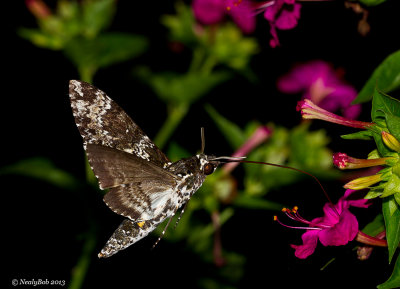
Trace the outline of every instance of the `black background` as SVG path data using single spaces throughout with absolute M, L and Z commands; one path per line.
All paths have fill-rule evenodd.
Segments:
M 224 116 L 242 126 L 254 118 L 265 123 L 270 121 L 290 127 L 299 123 L 300 117 L 295 108 L 298 98 L 279 94 L 275 87 L 275 81 L 295 63 L 315 59 L 322 59 L 346 70 L 345 79 L 360 90 L 376 66 L 388 55 L 398 49 L 399 3 L 393 0 L 371 9 L 369 20 L 372 29 L 367 37 L 359 36 L 356 28 L 360 16 L 345 8 L 341 1 L 303 4 L 300 23 L 294 30 L 279 32 L 281 47 L 274 49 L 268 48 L 269 28 L 267 22 L 259 16 L 256 35 L 261 47 L 261 53 L 254 57 L 251 64 L 260 81 L 256 84 L 247 82 L 241 75 L 218 87 L 191 108 L 190 112 L 171 138 L 193 153 L 199 149 L 199 127 L 206 127 L 207 152 L 224 155 L 233 153 L 202 107 L 209 102 Z M 18 37 L 16 32 L 19 27 L 36 27 L 35 20 L 25 7 L 23 1 L 10 1 L 3 9 L 6 18 L 2 44 L 3 56 L 3 69 L 1 99 L 1 119 L 2 167 L 35 155 L 50 158 L 54 164 L 79 178 L 84 179 L 83 152 L 80 137 L 74 123 L 68 99 L 68 81 L 78 77 L 74 67 L 60 52 L 41 49 Z M 104 206 L 100 196 L 84 188 L 75 192 L 60 189 L 36 180 L 14 176 L 2 176 L 3 218 L 2 249 L 7 257 L 3 259 L 7 274 L 4 281 L 9 287 L 13 278 L 64 280 L 68 283 L 72 269 L 80 255 L 82 243 L 79 238 L 88 227 L 87 212 L 94 215 L 100 225 L 97 253 L 121 219 Z M 297 260 L 288 244 L 300 242 L 300 234 L 271 223 L 273 212 L 237 210 L 235 216 L 223 227 L 222 238 L 224 248 L 246 255 L 245 276 L 235 287 L 244 288 L 302 286 L 309 288 L 372 288 L 388 279 L 392 269 L 387 263 L 387 250 L 377 249 L 367 262 L 357 261 L 352 245 L 338 248 L 327 248 L 319 245 L 314 255 L 306 260 Z M 185 71 L 190 60 L 187 54 L 175 54 L 169 50 L 165 30 L 159 22 L 160 15 L 174 12 L 173 1 L 119 1 L 115 20 L 109 30 L 137 33 L 149 37 L 151 47 L 143 57 L 98 71 L 93 83 L 103 90 L 125 109 L 150 137 L 154 136 L 164 121 L 166 113 L 164 104 L 158 100 L 152 91 L 133 77 L 132 68 L 137 64 L 148 65 L 153 71 L 174 70 Z M 93 256 L 84 287 L 107 286 L 115 288 L 169 287 L 182 288 L 196 288 L 199 277 L 216 275 L 214 266 L 204 264 L 181 244 L 162 242 L 156 250 L 149 250 L 157 237 L 151 236 L 107 260 L 100 260 Z M 321 208 L 325 200 L 310 182 L 283 192 L 272 192 L 271 199 L 297 204 L 312 218 L 321 215 Z M 315 122 L 313 129 L 326 128 L 332 140 L 331 148 L 364 158 L 373 147 L 372 143 L 367 144 L 340 140 L 339 135 L 352 131 L 325 123 Z M 362 209 L 353 211 L 368 223 L 379 210 L 379 205 L 374 205 L 367 213 Z M 361 119 L 369 120 L 369 105 L 365 104 Z M 323 271 L 318 270 L 334 256 L 336 261 Z M 341 190 L 341 184 L 329 183 L 329 191 Z M 337 200 L 341 193 L 331 197 Z

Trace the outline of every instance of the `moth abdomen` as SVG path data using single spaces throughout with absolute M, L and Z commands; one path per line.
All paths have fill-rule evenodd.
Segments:
M 156 225 L 152 220 L 149 220 L 137 222 L 127 219 L 125 219 L 115 231 L 109 239 L 106 244 L 103 248 L 98 255 L 99 258 L 107 258 L 113 255 L 119 251 L 124 249 L 135 243 L 146 236 L 155 229 Z

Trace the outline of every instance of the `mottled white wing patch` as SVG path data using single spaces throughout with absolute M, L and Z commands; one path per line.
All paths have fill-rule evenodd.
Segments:
M 104 202 L 115 212 L 132 220 L 137 222 L 170 216 L 170 212 L 174 211 L 177 207 L 178 201 L 172 188 L 168 188 L 158 184 L 151 185 L 144 183 L 133 183 L 129 184 L 123 185 L 111 189 L 104 197 Z M 151 192 L 157 190 L 157 193 Z
M 78 128 L 83 140 L 85 149 L 88 144 L 98 144 L 130 153 L 162 167 L 171 162 L 168 159 L 121 108 L 110 98 L 102 91 L 91 85 L 85 82 L 75 80 L 71 80 L 69 86 L 69 92 L 73 114 Z

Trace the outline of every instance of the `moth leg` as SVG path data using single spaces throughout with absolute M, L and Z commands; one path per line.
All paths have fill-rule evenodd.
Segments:
M 185 203 L 185 204 L 181 211 L 179 216 L 175 224 L 174 228 L 175 230 L 182 216 L 186 209 L 190 199 Z
M 173 214 L 169 219 L 161 234 L 153 246 L 152 249 L 154 249 L 159 242 L 161 240 L 165 233 L 173 217 L 176 213 L 178 209 L 178 207 L 177 207 L 174 212 Z

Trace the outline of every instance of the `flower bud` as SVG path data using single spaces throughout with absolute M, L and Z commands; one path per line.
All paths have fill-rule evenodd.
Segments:
M 370 187 L 372 185 L 381 181 L 382 179 L 381 174 L 378 174 L 374 175 L 363 177 L 358 178 L 353 180 L 349 182 L 344 185 L 344 188 L 349 189 L 355 190 L 359 190 Z
M 400 152 L 400 142 L 391 134 L 387 132 L 383 131 L 381 132 L 383 141 L 387 147 L 394 151 L 399 152 Z

